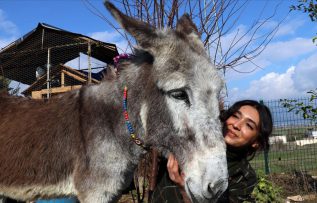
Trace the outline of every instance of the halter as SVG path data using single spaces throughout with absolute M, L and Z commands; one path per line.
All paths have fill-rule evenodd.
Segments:
M 127 128 L 130 134 L 130 136 L 133 142 L 139 146 L 146 150 L 148 150 L 148 147 L 144 145 L 143 141 L 135 135 L 135 132 L 129 120 L 129 115 L 127 109 L 128 111 L 127 104 L 127 86 L 124 86 L 123 99 L 123 105 L 124 115 L 126 123 Z

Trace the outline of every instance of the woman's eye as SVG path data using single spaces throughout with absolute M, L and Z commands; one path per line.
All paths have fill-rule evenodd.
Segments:
M 252 130 L 254 129 L 252 125 L 248 124 L 247 123 L 247 127 Z
M 172 90 L 168 92 L 168 95 L 174 98 L 175 99 L 184 101 L 187 105 L 190 105 L 189 99 L 187 94 L 185 90 Z

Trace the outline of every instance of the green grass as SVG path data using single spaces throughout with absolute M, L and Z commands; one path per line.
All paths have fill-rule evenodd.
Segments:
M 296 170 L 304 170 L 309 172 L 317 171 L 317 144 L 310 144 L 312 145 L 298 146 L 292 148 L 294 149 L 289 149 L 281 147 L 280 151 L 270 151 L 268 155 L 269 159 L 269 164 L 270 172 L 278 173 L 291 171 Z M 258 170 L 264 170 L 264 156 L 262 152 L 251 161 L 253 167 Z

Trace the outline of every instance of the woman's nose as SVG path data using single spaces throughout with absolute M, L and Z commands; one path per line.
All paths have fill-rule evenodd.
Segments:
M 241 120 L 237 120 L 234 124 L 233 122 L 233 127 L 238 130 L 240 130 L 241 126 Z

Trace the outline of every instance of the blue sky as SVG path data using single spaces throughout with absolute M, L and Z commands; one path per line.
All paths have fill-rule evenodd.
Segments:
M 230 41 L 230 37 L 239 29 L 242 33 L 249 26 L 256 15 L 264 8 L 263 16 L 271 15 L 277 3 L 280 3 L 276 16 L 267 23 L 263 28 L 263 32 L 272 28 L 281 20 L 285 17 L 274 38 L 264 51 L 253 61 L 259 68 L 250 73 L 241 73 L 231 70 L 227 71 L 225 77 L 227 88 L 228 101 L 234 101 L 240 99 L 246 98 L 270 100 L 282 98 L 303 97 L 308 90 L 317 88 L 317 47 L 313 44 L 311 39 L 317 32 L 317 23 L 311 22 L 307 15 L 300 12 L 292 12 L 288 14 L 290 5 L 298 2 L 291 0 L 251 0 L 245 9 L 242 16 L 238 20 L 235 28 L 225 36 L 225 39 Z M 78 0 L 0 0 L 0 48 L 22 36 L 37 26 L 40 21 L 72 32 L 79 33 L 104 41 L 116 44 L 124 49 L 127 43 L 103 20 L 90 11 L 84 1 Z M 102 0 L 89 0 L 104 16 L 110 16 L 103 7 Z M 247 63 L 235 68 L 240 71 L 245 71 L 252 70 L 256 67 L 251 63 Z M 256 46 L 256 42 L 251 46 Z

